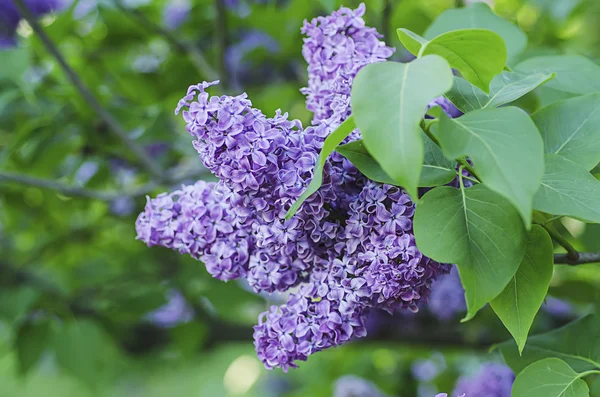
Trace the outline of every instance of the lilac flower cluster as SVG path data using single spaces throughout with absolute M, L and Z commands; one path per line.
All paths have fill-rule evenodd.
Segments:
M 432 291 L 428 301 L 428 309 L 434 316 L 443 321 L 448 321 L 452 319 L 458 314 L 466 311 L 466 305 L 463 287 L 456 266 L 453 266 L 449 274 L 440 276 L 433 284 Z
M 21 16 L 18 10 L 12 0 L 0 0 L 0 49 L 4 48 L 8 48 L 16 45 L 16 40 L 15 35 Z M 35 16 L 40 16 L 54 11 L 58 11 L 67 6 L 71 2 L 68 0 L 25 0 L 26 5 Z
M 370 63 L 383 61 L 394 52 L 380 41 L 376 31 L 363 25 L 364 4 L 355 11 L 343 8 L 329 16 L 305 23 L 303 30 L 308 36 L 302 51 L 309 64 L 310 85 L 304 91 L 307 96 L 307 107 L 315 113 L 313 125 L 304 129 L 300 122 L 279 111 L 271 119 L 255 108 L 245 94 L 233 97 L 209 95 L 207 89 L 218 82 L 195 84 L 178 104 L 176 114 L 182 114 L 202 162 L 220 181 L 215 184 L 203 182 L 151 199 L 136 223 L 138 238 L 148 244 L 168 247 L 202 260 L 212 276 L 226 281 L 244 277 L 256 292 L 283 292 L 295 288 L 284 305 L 272 307 L 260 316 L 254 334 L 256 352 L 267 368 L 279 367 L 286 370 L 314 353 L 366 335 L 366 318 L 373 307 L 391 312 L 408 309 L 416 312 L 418 303 L 426 298 L 437 275 L 447 272 L 450 267 L 425 258 L 415 245 L 412 224 L 415 205 L 402 188 L 369 181 L 341 156 L 332 156 L 325 165 L 322 188 L 306 200 L 294 217 L 285 221 L 286 212 L 308 186 L 324 140 L 350 113 L 349 98 L 353 79 L 360 68 Z M 350 139 L 360 137 L 356 130 Z
M 471 377 L 460 377 L 454 391 L 455 395 L 497 397 L 510 397 L 512 386 L 515 380 L 515 376 L 512 370 L 504 364 L 496 363 L 486 363 L 480 369 L 478 373 Z
M 380 391 L 376 385 L 369 381 L 360 377 L 352 375 L 348 375 L 338 378 L 334 385 L 334 390 L 333 397 L 387 397 L 384 393 Z

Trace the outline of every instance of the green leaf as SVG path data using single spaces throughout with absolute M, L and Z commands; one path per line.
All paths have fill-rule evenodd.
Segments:
M 437 135 L 443 150 L 448 158 L 456 158 L 466 155 L 472 160 L 477 174 L 486 186 L 510 200 L 518 209 L 527 226 L 531 225 L 532 202 L 541 180 L 544 168 L 543 153 L 543 142 L 533 122 L 525 112 L 515 107 L 483 109 L 471 112 L 453 120 L 444 115 L 441 116 Z
M 533 206 L 537 210 L 555 215 L 569 216 L 591 222 L 600 223 L 600 182 L 596 179 L 582 166 L 561 156 L 548 153 L 545 157 L 545 172 L 540 187 L 535 196 Z
M 424 145 L 424 163 L 419 183 L 419 187 L 430 187 L 443 185 L 448 183 L 456 177 L 455 163 L 447 159 L 443 154 L 440 148 L 434 143 L 423 133 Z M 382 183 L 396 185 L 397 183 L 390 177 L 385 172 L 366 149 L 362 140 L 358 140 L 338 147 L 336 151 L 345 157 L 362 173 L 371 180 Z
M 64 369 L 92 388 L 96 388 L 105 382 L 116 367 L 117 352 L 111 340 L 97 324 L 90 320 L 85 319 L 66 323 L 62 329 L 56 333 L 54 340 L 54 347 L 58 364 Z
M 541 73 L 531 74 L 527 74 L 503 71 L 500 75 L 496 75 L 492 80 L 490 86 L 490 94 L 488 95 L 462 78 L 456 76 L 453 87 L 445 96 L 458 108 L 465 113 L 482 108 L 491 108 L 498 107 L 512 102 L 522 97 L 544 83 L 552 79 L 554 75 Z
M 439 55 L 446 59 L 452 67 L 460 71 L 464 78 L 484 91 L 489 91 L 489 85 L 494 76 L 502 72 L 506 62 L 506 47 L 501 37 L 492 31 L 484 29 L 467 29 L 451 31 L 440 35 L 428 41 L 405 29 L 398 29 L 398 35 L 402 43 L 410 52 L 419 57 L 430 55 Z
M 356 123 L 362 134 L 365 146 L 389 176 L 398 184 L 404 187 L 413 198 L 417 200 L 417 188 L 420 178 L 424 156 L 422 134 L 420 126 L 426 107 L 432 99 L 445 93 L 452 85 L 452 71 L 447 62 L 439 56 L 429 55 L 406 64 L 391 62 L 370 64 L 361 69 L 353 83 L 351 102 Z
M 514 69 L 526 73 L 555 73 L 556 75 L 552 81 L 548 82 L 547 87 L 557 90 L 581 95 L 588 94 L 600 91 L 600 67 L 586 57 L 578 55 L 554 55 L 550 56 L 541 56 L 528 59 L 518 64 Z
M 493 299 L 502 291 L 515 274 L 525 253 L 526 233 L 518 213 L 508 201 L 480 184 L 468 189 L 462 188 L 458 190 L 451 187 L 438 187 L 425 194 L 417 207 L 414 222 L 415 239 L 418 247 L 423 254 L 440 262 L 457 264 L 465 293 L 468 312 L 465 320 L 471 319 L 481 307 Z
M 522 52 L 527 45 L 527 36 L 518 27 L 498 16 L 485 4 L 478 2 L 467 7 L 455 9 L 450 9 L 444 12 L 429 26 L 424 35 L 425 39 L 431 39 L 443 33 L 459 29 L 474 28 L 488 29 L 496 33 L 502 38 L 505 43 L 509 59 Z
M 313 177 L 307 188 L 298 199 L 291 207 L 286 214 L 286 219 L 290 219 L 300 207 L 304 201 L 319 189 L 322 185 L 323 169 L 326 161 L 329 156 L 336 148 L 356 127 L 354 119 L 351 115 L 334 131 L 325 139 L 323 146 L 313 172 Z
M 51 323 L 47 320 L 36 322 L 26 322 L 18 330 L 15 344 L 18 360 L 19 374 L 24 375 L 39 361 L 42 354 L 48 347 L 51 338 Z
M 491 306 L 506 327 L 513 336 L 521 352 L 524 348 L 531 325 L 544 300 L 548 290 L 553 271 L 553 243 L 547 232 L 540 226 L 534 225 L 529 233 L 525 255 L 516 273 L 501 294 L 491 301 Z
M 431 187 L 443 185 L 449 183 L 457 176 L 456 169 L 456 162 L 445 157 L 442 151 L 424 132 L 422 135 L 424 139 L 424 157 L 423 168 L 420 179 L 419 186 L 422 187 Z
M 556 357 L 565 361 L 576 371 L 585 371 L 600 368 L 600 321 L 595 315 L 591 314 L 574 321 L 565 326 L 546 333 L 530 337 L 520 357 L 513 340 L 504 342 L 498 346 L 507 364 L 517 373 L 521 372 L 524 368 L 534 362 L 545 358 Z
M 589 389 L 587 383 L 581 379 L 582 375 L 574 371 L 568 364 L 561 360 L 556 358 L 548 358 L 532 364 L 516 377 L 511 394 L 512 397 L 589 397 Z
M 30 50 L 24 46 L 16 46 L 16 47 L 0 51 L 0 62 L 3 66 L 0 70 L 0 81 L 4 79 L 12 81 L 18 84 L 22 82 L 23 73 L 27 70 L 31 63 L 31 57 Z
M 600 93 L 592 94 L 556 102 L 544 108 L 532 115 L 533 120 L 537 126 L 544 140 L 546 153 L 558 154 L 572 161 L 582 165 L 586 170 L 592 170 L 600 161 L 600 112 Z
M 559 298 L 580 303 L 593 303 L 597 301 L 599 294 L 599 290 L 597 285 L 595 285 L 587 280 L 567 280 L 558 285 L 550 287 L 549 294 L 557 298 Z
M 22 286 L 24 287 L 0 288 L 0 319 L 5 319 L 11 322 L 17 323 L 26 315 L 29 309 L 33 306 L 40 295 L 39 291 L 33 288 L 26 286 Z
M 396 182 L 390 177 L 386 173 L 365 148 L 362 140 L 357 140 L 340 146 L 335 150 L 351 162 L 363 175 L 372 180 L 380 183 L 396 185 Z

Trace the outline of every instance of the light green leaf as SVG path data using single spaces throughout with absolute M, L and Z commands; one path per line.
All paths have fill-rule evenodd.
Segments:
M 420 178 L 424 156 L 422 135 L 420 124 L 426 107 L 432 99 L 445 93 L 452 85 L 452 71 L 447 61 L 437 55 L 429 55 L 406 64 L 391 62 L 370 64 L 361 69 L 354 81 L 351 98 L 353 113 L 356 123 L 362 134 L 365 146 L 389 176 L 398 184 L 404 187 L 413 198 L 417 200 L 417 188 Z
M 431 39 L 443 33 L 460 29 L 475 28 L 488 29 L 498 34 L 502 38 L 505 43 L 509 59 L 522 52 L 527 45 L 527 36 L 518 27 L 498 16 L 485 4 L 478 2 L 467 7 L 455 9 L 450 9 L 444 12 L 429 26 L 424 35 L 425 39 Z
M 540 187 L 535 196 L 533 206 L 537 210 L 555 215 L 569 216 L 591 222 L 600 223 L 600 182 L 596 179 L 582 166 L 561 156 L 548 153 L 545 157 L 545 172 Z
M 572 369 L 568 364 L 561 360 L 556 358 L 548 358 L 532 364 L 516 377 L 511 394 L 512 397 L 589 397 L 589 389 L 585 381 L 580 378 L 585 374 L 579 374 Z
M 445 157 L 439 147 L 423 133 L 424 145 L 424 163 L 419 183 L 419 187 L 430 187 L 443 185 L 448 183 L 456 177 L 456 164 Z M 390 178 L 365 148 L 362 140 L 358 140 L 338 147 L 336 151 L 345 157 L 362 173 L 371 180 L 385 184 L 398 185 L 391 177 Z
M 502 72 L 506 62 L 506 47 L 501 37 L 492 31 L 484 29 L 470 29 L 458 30 L 444 33 L 428 41 L 405 29 L 398 29 L 398 35 L 404 46 L 416 56 L 437 55 L 441 56 L 449 62 L 450 66 L 460 71 L 464 78 L 484 91 L 489 91 L 489 85 L 493 77 Z
M 0 52 L 0 64 L 4 65 L 0 69 L 0 81 L 4 79 L 12 81 L 18 84 L 22 82 L 23 73 L 27 70 L 31 63 L 31 57 L 30 50 L 24 46 L 18 46 L 10 49 L 2 49 Z
M 512 102 L 522 97 L 536 88 L 553 78 L 553 74 L 536 73 L 531 75 L 527 74 L 503 71 L 500 75 L 496 75 L 492 80 L 490 86 L 490 94 L 488 95 L 462 78 L 456 76 L 453 87 L 445 96 L 458 108 L 464 113 L 483 108 L 491 108 L 498 107 Z
M 543 142 L 533 122 L 525 112 L 515 107 L 506 107 L 477 110 L 455 119 L 451 119 L 442 114 L 437 135 L 443 150 L 448 158 L 456 158 L 466 155 L 472 160 L 478 175 L 486 186 L 510 200 L 517 207 L 527 227 L 531 224 L 532 202 L 541 180 L 544 168 L 543 153 Z
M 390 177 L 386 173 L 365 148 L 362 140 L 357 140 L 340 146 L 335 150 L 351 162 L 363 175 L 372 180 L 380 183 L 396 185 L 396 182 Z
M 319 189 L 322 185 L 323 169 L 326 161 L 329 156 L 336 148 L 356 127 L 354 119 L 351 115 L 334 131 L 325 139 L 322 149 L 313 172 L 313 177 L 307 188 L 298 199 L 291 207 L 286 214 L 286 219 L 290 219 L 300 207 L 304 201 Z
M 414 222 L 416 244 L 423 254 L 440 262 L 457 264 L 465 293 L 468 312 L 465 320 L 471 319 L 481 307 L 493 299 L 502 291 L 515 274 L 525 253 L 526 233 L 517 211 L 508 201 L 480 184 L 468 189 L 462 188 L 458 190 L 451 187 L 438 187 L 425 194 L 417 207 Z
M 491 301 L 491 306 L 503 323 L 513 336 L 521 352 L 524 348 L 531 325 L 547 294 L 553 271 L 553 246 L 551 238 L 541 226 L 534 225 L 528 236 L 526 252 L 517 272 L 500 295 Z
M 550 56 L 541 56 L 528 59 L 518 64 L 515 68 L 515 70 L 526 73 L 555 73 L 556 75 L 552 81 L 548 82 L 547 87 L 566 92 L 583 95 L 600 91 L 600 67 L 586 57 L 578 55 L 554 55 Z
M 90 320 L 85 319 L 65 323 L 63 328 L 56 333 L 54 340 L 54 348 L 58 365 L 92 388 L 96 388 L 105 383 L 116 368 L 117 351 L 111 340 L 97 324 Z
M 563 327 L 544 334 L 536 335 L 529 338 L 521 357 L 512 340 L 503 343 L 498 346 L 507 364 L 517 373 L 532 363 L 545 358 L 556 357 L 565 361 L 576 371 L 581 372 L 594 369 L 600 369 L 600 322 L 595 315 L 591 314 L 574 321 Z
M 600 93 L 592 94 L 556 102 L 544 108 L 532 115 L 533 120 L 537 126 L 544 140 L 546 153 L 557 154 L 581 165 L 587 170 L 593 169 L 600 161 Z

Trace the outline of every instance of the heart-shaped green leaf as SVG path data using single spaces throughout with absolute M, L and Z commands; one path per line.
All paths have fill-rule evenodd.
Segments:
M 591 314 L 574 321 L 563 327 L 544 334 L 536 335 L 529 338 L 521 356 L 512 340 L 503 343 L 498 346 L 507 364 L 517 373 L 532 363 L 545 358 L 556 357 L 565 361 L 576 371 L 581 372 L 600 368 L 600 322 L 596 315 Z
M 600 93 L 592 94 L 556 102 L 535 113 L 532 118 L 543 137 L 546 153 L 557 154 L 583 166 L 587 170 L 594 168 L 600 161 Z
M 581 378 L 584 374 L 580 374 L 574 371 L 568 364 L 561 360 L 556 358 L 548 358 L 532 364 L 516 377 L 511 394 L 512 397 L 589 397 L 589 387 Z
M 553 258 L 553 243 L 547 232 L 540 226 L 534 225 L 528 236 L 526 252 L 517 272 L 505 288 L 491 303 L 493 309 L 514 338 L 521 352 L 524 348 L 528 334 L 534 319 L 543 302 L 548 291 L 550 280 L 552 276 L 554 263 Z
M 351 100 L 354 118 L 363 136 L 364 143 L 368 151 L 378 162 L 386 173 L 398 184 L 404 187 L 415 201 L 423 163 L 423 142 L 420 124 L 426 107 L 431 100 L 443 94 L 451 88 L 453 79 L 451 69 L 447 61 L 437 55 L 429 55 L 406 64 L 391 62 L 376 63 L 365 66 L 358 74 L 353 84 Z
M 490 91 L 489 95 L 462 78 L 456 76 L 453 87 L 445 96 L 459 109 L 464 113 L 483 108 L 491 108 L 498 107 L 512 102 L 522 97 L 536 88 L 553 78 L 553 74 L 538 73 L 532 74 L 509 72 L 504 71 L 500 74 L 495 76 L 490 83 Z
M 424 35 L 425 39 L 431 39 L 443 33 L 459 29 L 478 28 L 491 30 L 501 36 L 506 45 L 508 55 L 509 59 L 522 52 L 527 45 L 527 35 L 516 26 L 495 14 L 486 4 L 480 2 L 476 2 L 467 7 L 454 9 L 450 9 L 444 12 L 429 26 Z
M 448 158 L 456 158 L 466 155 L 471 158 L 478 175 L 486 186 L 510 200 L 517 207 L 527 227 L 531 224 L 532 203 L 533 197 L 538 189 L 544 170 L 543 142 L 533 122 L 525 112 L 515 107 L 479 109 L 453 120 L 441 114 L 437 136 L 444 152 Z
M 535 195 L 533 205 L 536 210 L 556 215 L 569 216 L 591 222 L 600 223 L 600 182 L 596 179 L 584 168 L 579 164 L 556 154 L 546 154 L 545 159 L 545 172 L 538 191 Z
M 468 189 L 455 189 L 451 187 L 441 187 L 435 188 L 424 195 L 417 206 L 414 222 L 415 237 L 418 248 L 427 256 L 440 262 L 457 264 L 465 293 L 468 312 L 465 320 L 471 319 L 481 307 L 499 295 L 517 271 L 525 252 L 526 240 L 526 233 L 517 211 L 507 200 L 480 184 Z
M 415 55 L 419 57 L 427 55 L 438 55 L 443 57 L 449 62 L 450 66 L 460 71 L 464 78 L 485 92 L 489 92 L 489 85 L 493 77 L 502 72 L 506 62 L 506 47 L 501 37 L 492 31 L 484 29 L 466 29 L 447 32 L 427 41 L 414 33 L 404 29 L 398 29 L 398 36 L 405 47 Z
M 583 56 L 577 55 L 554 55 L 550 56 L 541 56 L 528 59 L 518 64 L 514 69 L 524 73 L 555 73 L 556 75 L 552 81 L 548 82 L 547 87 L 557 90 L 582 95 L 588 94 L 600 91 L 600 66 Z

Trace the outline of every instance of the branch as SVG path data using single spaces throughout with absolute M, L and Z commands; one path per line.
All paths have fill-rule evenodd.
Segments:
M 90 189 L 68 185 L 57 181 L 30 176 L 22 174 L 0 171 L 0 183 L 5 182 L 37 187 L 55 191 L 66 196 L 75 197 L 79 197 L 103 201 L 112 201 L 121 197 L 135 197 L 144 196 L 160 186 L 160 183 L 154 182 L 150 182 L 132 190 L 120 190 L 106 191 Z M 194 171 L 175 177 L 167 177 L 168 182 L 174 184 L 182 182 L 188 179 L 201 179 L 209 174 L 207 171 Z
M 127 133 L 114 117 L 103 108 L 98 101 L 84 84 L 76 73 L 68 64 L 56 46 L 38 23 L 34 15 L 30 12 L 29 8 L 25 5 L 24 0 L 15 0 L 15 4 L 21 14 L 41 40 L 47 51 L 54 57 L 69 79 L 84 99 L 101 119 L 108 125 L 113 132 L 123 143 L 127 147 L 134 153 L 140 163 L 144 165 L 151 173 L 154 176 L 160 180 L 164 180 L 164 174 L 157 164 L 134 140 L 130 139 Z
M 157 34 L 163 37 L 180 53 L 188 55 L 194 65 L 203 76 L 205 79 L 213 81 L 219 79 L 219 75 L 211 66 L 202 52 L 194 46 L 181 41 L 168 30 L 155 23 L 146 17 L 143 13 L 136 9 L 129 8 L 123 5 L 121 0 L 116 0 L 115 2 L 118 8 L 135 19 L 148 30 Z
M 217 50 L 219 58 L 219 65 L 221 81 L 223 87 L 227 88 L 229 83 L 228 79 L 227 66 L 225 60 L 225 55 L 228 43 L 227 34 L 227 9 L 224 0 L 215 0 L 216 16 L 216 32 L 215 30 L 217 45 Z
M 554 254 L 554 264 L 562 264 L 572 266 L 576 266 L 585 264 L 596 263 L 600 263 L 600 252 L 590 253 L 592 252 L 584 252 L 582 253 L 578 253 L 578 258 L 574 259 L 567 254 Z
M 552 225 L 546 223 L 541 225 L 548 233 L 552 239 L 564 248 L 567 252 L 566 256 L 575 264 L 579 259 L 580 254 L 571 244 L 566 238 L 557 231 L 556 231 Z

